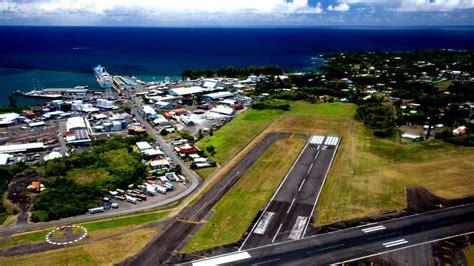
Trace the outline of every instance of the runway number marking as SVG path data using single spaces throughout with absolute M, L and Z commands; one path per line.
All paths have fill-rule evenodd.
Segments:
M 383 243 L 383 246 L 387 247 L 386 248 L 395 246 L 404 244 L 408 243 L 408 241 L 404 239 L 400 239 L 400 240 L 393 241 L 385 243 Z
M 292 229 L 288 238 L 295 240 L 301 239 L 303 232 L 305 226 L 308 219 L 308 217 L 302 216 L 298 216 L 294 225 Z
M 265 212 L 262 217 L 260 221 L 256 227 L 254 231 L 255 234 L 264 234 L 269 224 L 271 219 L 275 213 L 271 212 Z

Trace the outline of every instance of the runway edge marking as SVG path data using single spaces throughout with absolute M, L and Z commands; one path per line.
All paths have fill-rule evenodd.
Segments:
M 277 189 L 272 196 L 272 197 L 268 203 L 257 221 L 254 225 L 249 233 L 240 247 L 238 251 L 241 251 L 243 247 L 246 243 L 248 239 L 254 230 L 257 225 L 260 221 L 263 215 L 267 210 L 273 200 L 293 169 L 296 164 L 310 143 L 309 139 L 308 139 L 305 145 L 296 159 L 293 163 L 291 167 L 282 181 Z
M 388 250 L 373 254 L 352 259 L 347 260 L 334 263 L 330 264 L 332 265 L 336 265 L 355 261 L 380 255 L 397 251 L 422 245 L 440 241 L 453 238 L 462 236 L 472 234 L 474 233 L 474 231 L 470 231 L 470 232 L 463 233 L 447 237 L 432 240 L 414 244 L 401 247 L 389 250 Z
M 307 223 L 303 232 L 302 237 L 303 238 L 305 238 L 305 235 L 310 222 L 311 222 L 311 218 L 313 217 L 315 207 L 317 203 L 319 198 L 322 191 L 328 175 L 331 168 L 336 155 L 339 147 L 340 141 L 341 143 L 342 138 L 338 137 L 337 139 L 335 151 L 334 152 L 329 165 L 325 174 L 325 176 L 322 183 L 317 195 L 315 202 L 314 202 L 312 210 Z

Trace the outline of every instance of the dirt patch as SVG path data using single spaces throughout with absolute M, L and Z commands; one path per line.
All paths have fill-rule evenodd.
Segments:
M 28 171 L 30 172 L 21 173 L 14 176 L 7 191 L 8 195 L 7 196 L 8 200 L 19 207 L 22 212 L 27 212 L 29 209 L 33 201 L 36 196 L 36 194 L 28 192 L 27 187 L 34 181 L 40 181 L 40 176 L 38 172 L 34 171 Z
M 406 211 L 413 212 L 424 212 L 439 209 L 441 208 L 454 206 L 462 204 L 474 202 L 474 197 L 465 197 L 467 198 L 449 200 L 439 197 L 433 194 L 426 189 L 422 187 L 410 187 L 412 188 L 407 188 L 406 193 L 407 206 Z

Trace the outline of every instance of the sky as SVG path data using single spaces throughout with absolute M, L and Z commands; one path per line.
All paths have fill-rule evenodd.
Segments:
M 320 26 L 452 26 L 465 25 L 474 26 L 474 0 L 144 0 L 138 1 L 126 0 L 0 0 L 0 25 L 39 25 L 78 26 L 139 26 L 162 27 L 242 27 Z

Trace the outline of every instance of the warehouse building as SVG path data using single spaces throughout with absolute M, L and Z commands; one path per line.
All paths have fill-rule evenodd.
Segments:
M 204 95 L 202 96 L 203 100 L 208 101 L 215 101 L 224 99 L 234 97 L 234 94 L 230 92 L 226 91 L 221 91 L 223 92 L 217 92 Z
M 45 146 L 43 142 L 34 142 L 32 143 L 20 144 L 16 144 L 6 145 L 0 146 L 0 154 L 17 153 L 31 152 L 44 150 Z
M 81 144 L 90 143 L 91 141 L 87 129 L 87 125 L 84 117 L 72 117 L 67 120 L 66 124 L 67 132 L 65 132 L 65 136 L 67 144 Z

